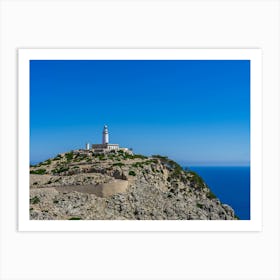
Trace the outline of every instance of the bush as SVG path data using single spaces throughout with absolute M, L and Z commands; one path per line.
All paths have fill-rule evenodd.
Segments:
M 147 157 L 139 154 L 136 154 L 131 156 L 135 159 L 138 158 L 143 159 L 147 159 Z
M 51 160 L 49 159 L 41 163 L 41 165 L 47 165 L 51 164 Z
M 114 163 L 113 166 L 120 166 L 118 167 L 124 166 L 124 164 L 120 162 L 116 163 Z
M 52 160 L 56 161 L 61 159 L 63 157 L 59 154 Z
M 133 164 L 132 163 L 132 167 L 138 168 L 137 167 L 143 168 L 143 163 L 141 162 L 137 162 Z
M 73 159 L 73 154 L 74 156 L 73 151 L 70 152 L 65 154 L 65 156 L 68 162 L 69 161 Z
M 202 209 L 203 205 L 199 203 L 197 203 L 196 206 L 201 209 Z
M 131 170 L 130 172 L 129 170 L 129 175 L 134 176 L 136 176 L 136 173 L 135 172 Z
M 168 157 L 166 156 L 156 155 L 152 155 L 152 157 L 157 158 L 163 160 L 168 160 Z
M 36 195 L 35 197 L 31 198 L 30 201 L 31 204 L 37 204 L 41 201 L 40 200 Z
M 61 168 L 52 170 L 52 173 L 55 174 L 65 172 L 69 170 L 69 167 L 59 167 Z
M 35 170 L 31 170 L 30 173 L 31 174 L 35 174 L 42 175 L 46 173 L 46 169 L 39 169 Z

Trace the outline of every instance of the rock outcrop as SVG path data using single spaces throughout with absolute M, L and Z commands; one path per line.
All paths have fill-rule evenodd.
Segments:
M 229 206 L 221 203 L 216 197 L 198 174 L 189 170 L 184 170 L 175 162 L 165 157 L 155 155 L 150 157 L 139 155 L 131 155 L 121 151 L 96 155 L 90 152 L 74 151 L 65 154 L 61 154 L 54 158 L 41 163 L 30 168 L 30 219 L 44 219 L 48 220 L 59 219 L 86 219 L 95 220 L 100 219 L 105 220 L 109 219 L 152 220 L 227 220 L 236 219 L 233 209 Z

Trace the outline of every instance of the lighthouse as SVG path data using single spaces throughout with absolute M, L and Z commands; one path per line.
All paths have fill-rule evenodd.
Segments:
M 108 144 L 109 142 L 109 136 L 108 129 L 107 125 L 105 125 L 103 131 L 103 135 L 102 144 Z
M 103 129 L 102 136 L 102 144 L 92 144 L 91 147 L 91 152 L 93 152 L 95 154 L 109 153 L 113 152 L 114 153 L 117 151 L 122 151 L 129 154 L 133 155 L 133 153 L 130 149 L 126 148 L 121 148 L 120 149 L 119 144 L 109 144 L 109 137 L 108 126 L 106 125 L 105 124 Z M 88 144 L 86 144 L 86 148 L 84 151 L 88 152 L 89 150 Z

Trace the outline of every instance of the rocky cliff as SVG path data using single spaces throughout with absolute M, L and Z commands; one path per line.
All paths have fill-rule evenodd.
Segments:
M 100 219 L 161 220 L 192 220 L 223 220 L 236 219 L 233 210 L 230 206 L 221 203 L 211 191 L 199 175 L 189 170 L 183 170 L 180 165 L 166 157 L 156 155 L 149 157 L 138 155 L 131 155 L 121 151 L 97 155 L 89 151 L 80 150 L 62 154 L 30 167 L 30 219 L 44 219 L 48 220 L 57 219 L 89 219 L 93 220 Z

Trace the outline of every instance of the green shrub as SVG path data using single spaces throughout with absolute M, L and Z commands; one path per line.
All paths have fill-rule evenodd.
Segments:
M 36 196 L 32 198 L 31 197 L 30 202 L 32 204 L 38 204 L 40 201 L 39 197 Z
M 105 155 L 103 154 L 97 154 L 96 157 L 100 160 L 105 160 Z
M 129 170 L 129 175 L 134 176 L 136 176 L 136 173 L 135 172 L 131 170 L 130 172 Z
M 69 170 L 69 167 L 60 167 L 60 168 L 52 170 L 52 173 L 55 174 L 65 172 Z
M 49 159 L 41 163 L 41 165 L 47 165 L 51 164 L 51 160 Z
M 137 163 L 133 163 L 132 166 L 133 167 L 137 168 L 138 167 L 143 168 L 143 163 L 141 162 L 135 162 Z
M 30 173 L 31 174 L 35 174 L 42 175 L 46 173 L 46 169 L 39 169 L 35 170 L 31 170 Z
M 203 205 L 199 203 L 197 203 L 196 206 L 201 209 L 202 209 Z
M 124 164 L 120 162 L 116 163 L 114 163 L 113 166 L 120 166 L 118 167 L 124 166 Z
M 56 161 L 61 159 L 63 157 L 59 154 L 52 160 Z
M 147 159 L 147 157 L 139 154 L 136 154 L 131 156 L 135 159 L 139 158 L 142 159 Z
M 68 161 L 72 160 L 74 155 L 73 151 L 70 152 L 65 154 L 65 156 L 67 160 Z
M 156 155 L 152 155 L 152 157 L 160 159 L 166 161 L 164 160 L 169 160 L 167 156 Z

